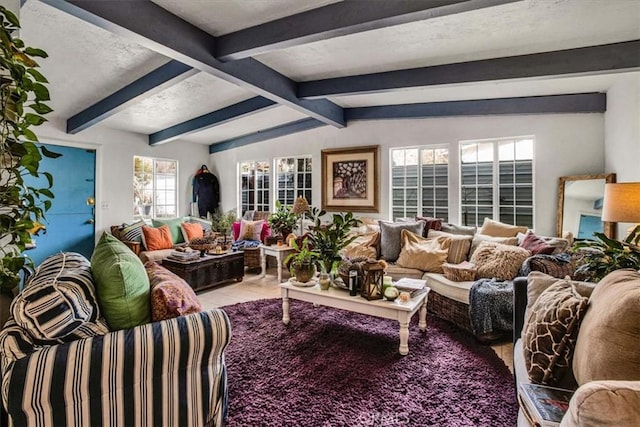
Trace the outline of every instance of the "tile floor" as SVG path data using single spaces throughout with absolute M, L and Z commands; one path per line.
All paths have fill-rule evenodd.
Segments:
M 280 297 L 280 290 L 277 283 L 276 272 L 276 268 L 268 268 L 266 277 L 262 278 L 259 270 L 253 271 L 245 271 L 245 275 L 242 282 L 229 282 L 229 284 L 219 286 L 210 290 L 197 294 L 204 308 L 212 308 L 260 299 Z M 512 346 L 511 342 L 507 342 L 491 346 L 496 353 L 504 362 L 511 371 L 513 370 L 513 359 Z M 289 277 L 287 272 L 283 270 L 283 280 Z

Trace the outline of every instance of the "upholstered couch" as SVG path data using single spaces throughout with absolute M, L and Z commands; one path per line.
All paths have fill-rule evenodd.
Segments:
M 514 280 L 514 373 L 516 385 L 521 382 L 537 382 L 552 386 L 576 390 L 561 424 L 564 427 L 640 426 L 640 273 L 632 270 L 616 270 L 596 284 L 559 279 L 537 272 Z M 521 408 L 518 421 L 520 427 L 531 425 Z
M 469 310 L 470 292 L 476 278 L 501 276 L 502 280 L 516 277 L 529 256 L 537 251 L 526 253 L 522 248 L 533 248 L 527 244 L 534 239 L 538 242 L 542 239 L 551 249 L 545 253 L 560 254 L 571 244 L 570 235 L 565 238 L 556 238 L 537 236 L 525 227 L 519 227 L 486 219 L 481 228 L 462 226 L 443 222 L 436 218 L 424 218 L 418 217 L 392 223 L 362 218 L 362 224 L 358 229 L 352 230 L 357 239 L 343 252 L 343 256 L 373 256 L 388 260 L 387 274 L 395 280 L 405 277 L 420 279 L 426 279 L 431 290 L 428 302 L 428 309 L 439 317 L 452 322 L 460 327 L 472 332 Z M 452 280 L 439 268 L 426 267 L 430 261 L 438 257 L 436 264 L 453 266 L 465 261 L 485 260 L 492 258 L 492 265 L 480 266 L 480 274 L 476 273 L 474 280 Z M 449 238 L 448 246 L 440 248 L 443 253 L 437 256 L 423 257 L 421 251 L 437 240 L 441 241 Z M 407 235 L 398 234 L 398 228 L 413 232 L 412 241 L 408 241 Z M 574 270 L 573 265 L 556 272 L 563 275 Z M 385 228 L 389 235 L 395 232 L 396 236 L 385 240 Z M 412 245 L 412 252 L 405 256 L 407 245 Z M 501 251 L 494 257 L 488 253 Z M 514 249 L 506 248 L 499 245 L 508 245 Z M 476 254 L 477 249 L 482 247 L 481 251 Z M 491 249 L 492 245 L 499 249 Z
M 112 226 L 110 228 L 111 234 L 127 245 L 141 260 L 144 263 L 150 261 L 160 261 L 168 256 L 178 247 L 185 246 L 188 239 L 185 235 L 186 231 L 180 226 L 184 223 L 193 224 L 199 224 L 202 228 L 202 232 L 205 233 L 211 230 L 211 222 L 202 218 L 194 217 L 183 217 L 179 218 L 143 220 L 139 220 Z M 142 226 L 151 227 L 154 231 L 165 225 L 168 229 L 168 234 L 167 238 L 159 244 L 154 241 L 154 245 L 158 248 L 149 248 L 145 241 L 145 237 Z
M 186 283 L 172 283 L 169 271 L 146 277 L 143 263 L 123 245 L 105 232 L 90 262 L 77 253 L 60 253 L 46 259 L 11 305 L 12 316 L 0 333 L 0 372 L 3 416 L 8 416 L 9 426 L 85 426 L 96 425 L 127 426 L 131 425 L 178 426 L 190 425 L 197 426 L 223 425 L 227 404 L 227 386 L 224 352 L 230 338 L 230 322 L 222 309 L 203 312 L 192 304 L 193 310 L 185 310 L 190 298 L 195 296 Z M 149 273 L 163 268 L 152 262 L 146 266 Z M 134 314 L 136 300 L 147 314 Z M 121 301 L 111 301 L 115 294 L 123 295 Z M 167 298 L 173 300 L 173 304 L 166 303 Z M 157 303 L 165 302 L 164 308 Z

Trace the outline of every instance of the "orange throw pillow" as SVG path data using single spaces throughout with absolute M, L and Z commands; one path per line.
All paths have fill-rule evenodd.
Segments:
M 167 249 L 171 249 L 173 246 L 171 232 L 169 226 L 165 224 L 160 227 L 156 228 L 145 226 L 142 227 L 144 245 L 148 251 Z
M 195 238 L 200 238 L 204 237 L 204 231 L 202 227 L 199 223 L 193 223 L 183 222 L 181 225 L 182 230 L 185 241 L 189 242 Z

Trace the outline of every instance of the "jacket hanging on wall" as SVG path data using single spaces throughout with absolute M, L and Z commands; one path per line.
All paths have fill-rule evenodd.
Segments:
M 193 203 L 197 202 L 199 216 L 205 218 L 207 217 L 207 213 L 214 213 L 217 209 L 219 205 L 220 194 L 219 183 L 217 177 L 209 171 L 206 165 L 202 165 L 193 178 Z

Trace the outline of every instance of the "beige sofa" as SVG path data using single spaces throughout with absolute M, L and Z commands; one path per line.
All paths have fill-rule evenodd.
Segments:
M 563 388 L 576 389 L 567 412 L 561 422 L 561 427 L 640 426 L 640 273 L 629 269 L 614 271 L 603 279 L 598 284 L 566 281 L 535 272 L 514 281 L 514 373 L 516 382 L 531 382 L 530 374 L 536 376 L 539 364 L 539 355 L 535 356 L 531 348 L 548 351 L 546 346 L 534 346 L 530 344 L 536 333 L 542 334 L 547 329 L 541 312 L 545 310 L 543 298 L 547 298 L 563 286 L 567 286 L 580 297 L 589 299 L 575 335 L 575 349 L 565 372 L 552 370 L 553 376 L 559 383 L 554 385 Z M 521 408 L 518 421 L 520 427 L 531 425 Z
M 471 324 L 469 316 L 469 294 L 474 281 L 457 281 L 449 280 L 443 273 L 431 272 L 421 269 L 404 267 L 395 262 L 390 262 L 386 270 L 386 274 L 392 276 L 394 281 L 404 277 L 419 279 L 426 279 L 431 291 L 428 301 L 428 309 L 439 317 L 452 322 L 462 328 L 472 332 Z M 455 235 L 460 238 L 467 237 L 470 241 L 467 252 L 461 257 L 457 256 L 456 263 L 462 259 L 469 260 L 472 252 L 484 241 L 503 242 L 510 245 L 517 245 L 523 236 L 517 234 L 527 231 L 526 227 L 519 227 L 486 219 L 481 228 L 460 226 L 444 222 L 437 227 L 441 230 L 429 230 L 427 237 L 444 233 Z M 375 234 L 380 232 L 379 220 L 360 218 L 363 224 L 352 232 L 357 239 L 343 252 L 343 256 L 374 255 L 380 258 L 380 239 L 376 240 Z M 554 253 L 561 253 L 570 245 L 571 241 L 567 236 L 563 238 L 544 238 L 557 248 Z M 368 251 L 367 245 L 376 248 Z
M 167 257 L 178 247 L 187 245 L 179 225 L 182 222 L 196 222 L 202 225 L 204 232 L 211 231 L 211 221 L 195 217 L 188 217 L 151 220 L 139 220 L 119 225 L 110 226 L 110 233 L 127 245 L 141 260 L 144 264 L 148 261 L 160 261 Z M 148 250 L 144 247 L 141 229 L 142 225 L 153 226 L 158 226 L 166 223 L 170 227 L 172 235 L 175 233 L 176 237 L 176 242 L 171 248 L 154 250 Z

